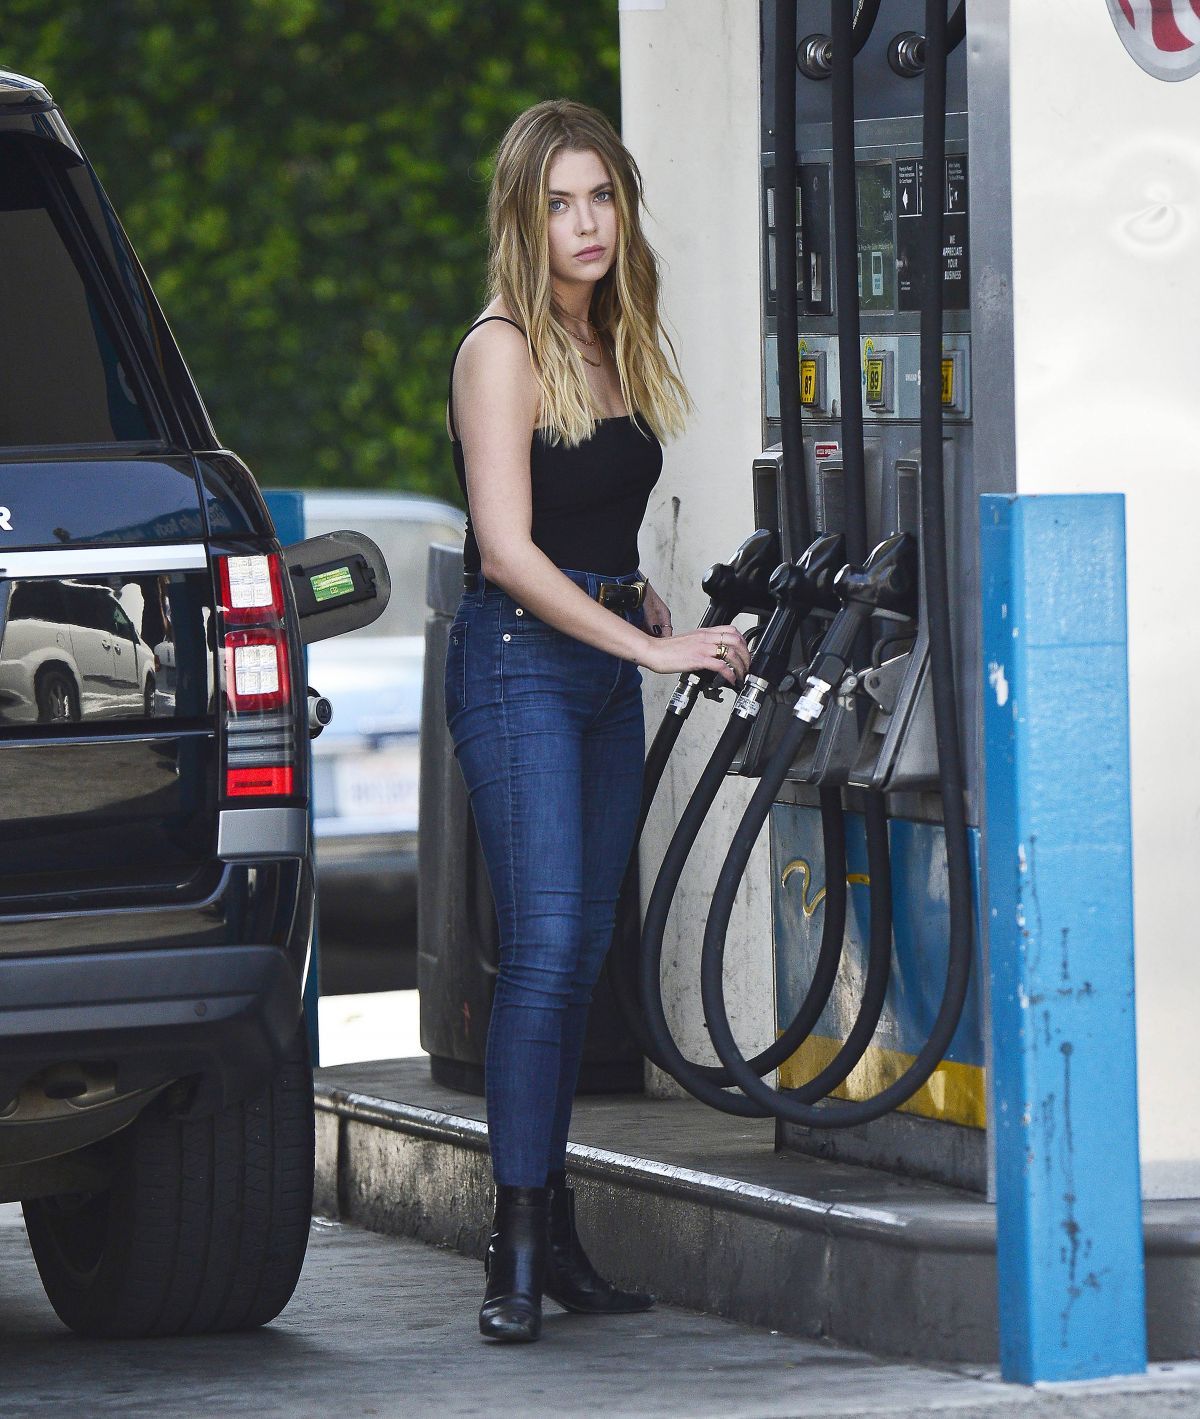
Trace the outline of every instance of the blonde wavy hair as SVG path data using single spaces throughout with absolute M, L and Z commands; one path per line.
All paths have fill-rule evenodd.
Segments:
M 549 167 L 558 153 L 595 151 L 609 173 L 617 210 L 617 247 L 615 261 L 593 291 L 590 315 L 592 325 L 611 343 L 626 408 L 641 415 L 660 440 L 681 433 L 692 404 L 679 372 L 678 358 L 659 316 L 659 282 L 656 255 L 641 230 L 639 215 L 644 196 L 640 170 L 607 118 L 595 108 L 563 99 L 544 101 L 523 112 L 511 125 L 498 148 L 488 203 L 489 236 L 488 300 L 500 299 L 527 334 L 531 363 L 543 393 L 542 429 L 549 442 L 574 446 L 591 436 L 600 415 L 587 382 L 582 356 L 553 312 L 548 239 Z M 662 343 L 670 350 L 670 362 L 663 353 Z

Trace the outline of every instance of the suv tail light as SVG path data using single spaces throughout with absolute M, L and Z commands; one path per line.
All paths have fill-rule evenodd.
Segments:
M 223 555 L 217 558 L 220 582 L 220 645 L 226 733 L 225 797 L 289 796 L 295 792 L 296 743 L 293 698 L 294 677 L 290 663 L 280 557 L 276 554 Z

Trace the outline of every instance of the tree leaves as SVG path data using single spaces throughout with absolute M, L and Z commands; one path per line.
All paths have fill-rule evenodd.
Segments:
M 492 150 L 518 111 L 543 98 L 564 96 L 594 104 L 619 123 L 616 0 L 578 7 L 547 0 L 273 0 L 57 0 L 6 0 L 0 65 L 38 78 L 49 86 L 100 175 L 153 282 L 223 440 L 246 458 L 263 484 L 404 487 L 459 500 L 443 423 L 449 359 L 460 333 L 483 303 L 486 187 Z

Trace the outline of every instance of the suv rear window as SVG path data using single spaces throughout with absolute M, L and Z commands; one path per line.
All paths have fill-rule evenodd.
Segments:
M 39 161 L 32 142 L 11 136 L 0 138 L 0 310 L 3 314 L 4 358 L 0 365 L 0 446 L 45 446 L 142 442 L 156 437 L 129 366 L 110 327 L 80 254 L 56 217 L 53 169 L 48 155 Z

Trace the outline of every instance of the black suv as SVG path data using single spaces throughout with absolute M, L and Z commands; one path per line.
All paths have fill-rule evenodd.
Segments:
M 221 447 L 148 282 L 88 161 L 46 90 L 35 81 L 0 70 L 0 983 L 0 1201 L 21 1200 L 37 1265 L 56 1312 L 74 1330 L 97 1335 L 157 1335 L 250 1328 L 275 1318 L 293 1293 L 308 1242 L 313 1168 L 312 1080 L 301 1003 L 315 911 L 308 813 L 309 717 L 303 643 L 294 567 L 247 467 Z M 308 610 L 320 613 L 355 581 L 344 566 L 311 580 Z

